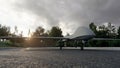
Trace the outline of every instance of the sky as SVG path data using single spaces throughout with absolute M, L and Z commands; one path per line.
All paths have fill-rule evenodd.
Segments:
M 11 31 L 14 31 L 14 27 L 17 26 L 19 31 L 19 34 L 22 30 L 25 37 L 26 36 L 28 35 L 29 28 L 32 32 L 33 31 L 39 26 L 41 26 L 47 30 L 48 30 L 53 26 L 59 26 L 62 30 L 64 35 L 66 35 L 66 33 L 68 33 L 72 34 L 78 27 L 82 26 L 88 27 L 91 22 L 93 22 L 97 25 L 104 24 L 102 23 L 110 22 L 118 26 L 120 25 L 120 0 L 0 0 L 0 24 L 1 24 L 12 27 L 11 28 Z

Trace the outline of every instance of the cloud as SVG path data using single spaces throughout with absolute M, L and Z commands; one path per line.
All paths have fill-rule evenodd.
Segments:
M 50 26 L 59 25 L 62 29 L 63 31 L 72 33 L 73 32 L 80 26 L 89 26 L 90 22 L 95 22 L 95 24 L 100 24 L 104 22 L 111 22 L 117 25 L 120 25 L 119 23 L 120 21 L 120 8 L 119 10 L 120 4 L 119 6 L 120 0 L 20 0 L 15 2 L 15 7 L 18 9 L 15 9 L 21 12 L 26 12 L 31 15 L 30 16 L 34 15 L 37 17 L 34 17 L 36 21 L 35 24 L 33 21 L 33 26 L 34 28 L 39 25 L 43 26 L 47 28 L 50 28 L 46 26 Z M 67 31 L 68 27 L 70 30 Z
M 27 36 L 27 33 L 29 29 L 32 25 L 33 24 L 31 23 L 35 21 L 34 17 L 35 18 L 33 13 L 33 15 L 28 13 L 24 11 L 25 12 L 20 12 L 16 10 L 15 6 L 16 0 L 0 0 L 0 24 L 8 26 L 12 27 L 11 28 L 11 32 L 14 32 L 14 27 L 17 26 L 19 30 L 19 34 L 21 31 L 25 31 L 23 32 L 24 36 Z M 30 23 L 32 24 L 29 24 Z

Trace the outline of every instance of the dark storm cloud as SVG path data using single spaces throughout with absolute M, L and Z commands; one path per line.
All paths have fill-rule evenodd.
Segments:
M 17 7 L 18 5 L 20 9 L 21 8 L 25 10 L 27 10 L 33 13 L 34 15 L 35 13 L 38 17 L 47 19 L 48 26 L 49 25 L 59 25 L 60 22 L 61 24 L 61 22 L 69 24 L 69 25 L 66 25 L 66 27 L 71 27 L 71 26 L 73 27 L 74 25 L 75 28 L 79 26 L 89 26 L 87 25 L 91 22 L 96 22 L 94 23 L 98 24 L 106 22 L 111 22 L 115 24 L 119 24 L 120 18 L 120 9 L 119 9 L 120 7 L 119 2 L 120 4 L 120 0 L 24 0 L 22 1 L 17 3 Z M 71 23 L 73 25 L 70 25 Z

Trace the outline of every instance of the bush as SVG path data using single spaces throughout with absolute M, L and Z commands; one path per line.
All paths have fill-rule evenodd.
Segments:
M 87 47 L 120 47 L 120 41 L 118 40 L 119 41 L 115 40 L 110 41 L 106 40 L 108 41 L 103 40 L 105 41 L 101 40 L 103 41 L 97 40 L 90 40 L 89 42 L 88 40 Z

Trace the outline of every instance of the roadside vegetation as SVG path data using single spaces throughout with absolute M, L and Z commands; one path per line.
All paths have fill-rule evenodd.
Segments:
M 60 40 L 52 39 L 40 39 L 42 40 L 34 39 L 9 39 L 10 40 L 4 39 L 6 40 L 0 40 L 0 47 L 25 47 L 29 46 L 33 47 L 31 46 L 35 47 L 33 46 L 47 47 L 47 46 L 51 47 L 56 46 L 54 47 L 58 46 L 58 41 Z M 105 25 L 97 25 L 93 23 L 95 22 L 93 22 L 89 24 L 89 28 L 97 35 L 94 37 L 99 38 L 107 38 L 120 39 L 120 27 L 117 27 L 111 23 L 110 22 Z M 42 27 L 40 26 L 36 28 L 34 32 L 31 33 L 30 29 L 28 30 L 28 34 L 32 36 L 30 37 L 63 37 L 61 28 L 57 27 L 59 26 L 53 26 L 50 30 L 46 30 Z M 93 40 L 89 40 L 85 46 L 88 47 L 120 47 L 120 41 L 118 40 L 109 41 Z M 0 25 L 0 37 L 4 36 L 19 37 L 23 37 L 23 31 L 19 32 L 21 34 L 18 34 L 18 30 L 17 26 L 15 26 L 13 34 L 11 31 L 9 26 L 6 26 Z M 78 43 L 80 44 L 77 44 L 72 40 L 67 42 L 66 41 L 65 46 L 72 47 L 77 47 L 82 45 L 81 39 Z M 68 36 L 71 34 L 67 33 L 67 37 Z

